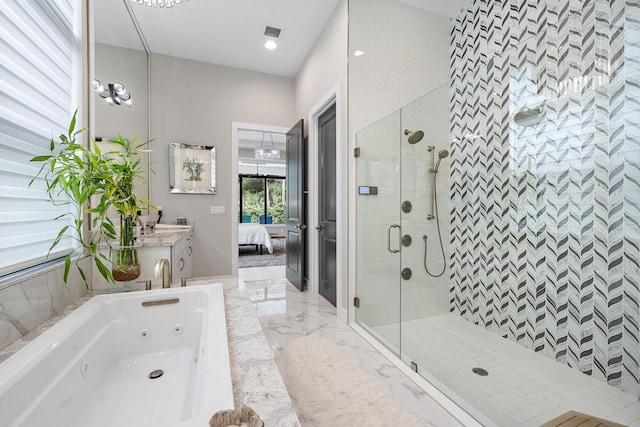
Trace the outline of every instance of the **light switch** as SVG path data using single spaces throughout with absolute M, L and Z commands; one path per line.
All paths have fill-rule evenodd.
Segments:
M 210 206 L 210 214 L 213 215 L 224 215 L 225 213 L 225 207 L 223 206 Z

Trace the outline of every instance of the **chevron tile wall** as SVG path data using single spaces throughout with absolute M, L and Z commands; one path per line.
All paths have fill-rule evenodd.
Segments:
M 453 20 L 451 67 L 452 142 L 451 151 L 451 273 L 450 312 L 636 396 L 640 390 L 640 2 L 619 0 L 477 0 Z

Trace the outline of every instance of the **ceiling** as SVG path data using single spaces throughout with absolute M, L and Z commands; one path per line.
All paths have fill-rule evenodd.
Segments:
M 170 8 L 156 8 L 138 4 L 129 0 L 95 0 L 93 4 L 95 17 L 96 41 L 117 46 L 139 49 L 143 48 L 129 17 L 127 6 L 133 11 L 151 52 L 216 64 L 291 77 L 296 75 L 337 4 L 338 0 L 189 0 Z M 464 7 L 471 0 L 400 0 L 406 3 L 445 16 L 452 16 Z M 268 38 L 264 34 L 266 25 L 282 29 L 276 50 L 267 50 L 263 45 Z
M 296 75 L 337 4 L 338 0 L 188 0 L 171 8 L 156 8 L 140 5 L 130 0 L 93 0 L 95 40 L 101 43 L 135 49 L 144 50 L 143 44 L 131 20 L 137 21 L 149 50 L 156 53 L 261 72 L 292 77 Z M 472 0 L 398 0 L 408 4 L 447 17 L 453 16 Z M 239 136 L 239 149 L 253 150 L 264 139 L 266 145 L 271 145 L 271 135 L 258 132 L 244 131 Z M 264 43 L 268 38 L 264 34 L 266 25 L 282 29 L 276 50 L 270 51 L 264 48 Z M 273 134 L 275 146 L 284 152 L 286 148 L 285 135 Z

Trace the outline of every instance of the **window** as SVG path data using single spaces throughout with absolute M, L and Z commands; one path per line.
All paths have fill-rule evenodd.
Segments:
M 240 196 L 239 205 L 239 217 L 238 222 L 244 223 L 279 224 L 285 223 L 286 207 L 286 203 L 285 178 L 276 176 L 240 175 L 239 180 L 239 192 Z
M 80 107 L 81 79 L 81 11 L 80 0 L 43 0 L 37 1 L 5 0 L 0 8 L 1 29 L 0 33 L 2 64 L 0 71 L 0 170 L 0 276 L 45 262 L 50 247 L 63 225 L 62 220 L 51 221 L 74 207 L 67 204 L 54 206 L 47 200 L 44 181 L 35 181 L 29 189 L 29 183 L 41 165 L 31 165 L 29 160 L 36 155 L 47 154 L 51 138 L 65 132 L 74 109 Z M 64 256 L 76 247 L 72 238 L 64 238 L 48 259 Z

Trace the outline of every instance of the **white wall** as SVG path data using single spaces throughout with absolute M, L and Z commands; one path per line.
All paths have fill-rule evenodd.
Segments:
M 448 108 L 434 108 L 426 112 L 424 106 L 443 105 L 436 100 L 422 100 L 399 114 L 388 115 L 449 82 L 449 19 L 395 0 L 349 0 L 349 139 L 351 149 L 361 146 L 361 156 L 358 160 L 351 156 L 350 177 L 349 234 L 350 238 L 349 265 L 358 266 L 358 278 L 353 267 L 349 281 L 353 293 L 361 298 L 360 318 L 371 325 L 398 321 L 400 302 L 400 268 L 410 267 L 413 272 L 412 280 L 402 282 L 403 319 L 424 316 L 427 309 L 432 314 L 447 309 L 448 274 L 436 280 L 428 277 L 421 262 L 424 252 L 422 234 L 428 234 L 430 241 L 429 264 L 436 260 L 431 269 L 439 272 L 441 265 L 435 221 L 422 220 L 431 195 L 427 182 L 431 158 L 426 151 L 426 145 L 436 145 L 436 151 L 449 148 L 449 140 L 446 136 L 449 121 Z M 402 229 L 413 237 L 412 247 L 403 249 L 401 267 L 398 255 L 389 254 L 386 247 L 387 227 L 400 219 L 400 204 L 398 189 L 402 180 L 404 195 L 415 205 L 411 217 L 403 215 L 403 222 L 412 226 Z M 443 239 L 447 243 L 450 218 L 448 206 L 449 186 L 447 158 L 437 178 L 440 221 Z M 414 146 L 409 146 L 403 129 L 425 130 L 425 138 Z M 370 197 L 356 195 L 357 184 L 379 185 L 380 194 Z M 361 134 L 360 140 L 356 142 L 356 134 L 379 122 Z
M 151 104 L 152 168 L 156 174 L 151 177 L 151 199 L 154 204 L 162 206 L 167 219 L 183 216 L 195 222 L 195 232 L 193 277 L 231 274 L 231 251 L 232 233 L 238 232 L 231 227 L 230 205 L 238 202 L 231 199 L 231 187 L 237 184 L 237 177 L 231 177 L 231 138 L 232 122 L 263 123 L 275 126 L 289 126 L 295 122 L 294 105 L 294 79 L 161 55 L 151 54 Z M 169 194 L 168 147 L 169 142 L 216 146 L 217 162 L 217 195 Z M 226 215 L 210 215 L 210 206 L 225 206 Z
M 309 112 L 333 88 L 338 87 L 337 102 L 337 137 L 339 146 L 337 146 L 339 175 L 345 177 L 344 184 L 348 175 L 346 160 L 348 156 L 347 97 L 347 53 L 348 31 L 348 13 L 347 0 L 341 0 L 337 5 L 321 34 L 303 64 L 295 79 L 295 110 L 297 119 L 301 118 L 305 119 L 305 135 L 309 135 Z M 346 263 L 343 263 L 344 271 L 339 272 L 338 282 L 343 284 L 341 301 L 346 310 L 348 272 Z M 347 232 L 348 228 L 345 216 L 342 226 L 338 230 L 338 239 L 343 246 L 345 257 L 347 252 Z M 347 199 L 347 192 L 344 190 L 342 198 L 338 205 L 343 207 L 343 212 L 346 216 Z M 311 164 L 317 160 L 314 153 L 308 152 L 308 168 L 313 171 Z M 310 192 L 308 200 L 317 199 L 318 195 Z M 314 232 L 313 227 L 309 227 L 307 232 Z
M 449 34 L 450 22 L 449 18 L 437 15 L 395 0 L 381 0 L 373 2 L 368 0 L 349 0 L 349 76 L 350 132 L 352 136 L 363 128 L 448 82 L 450 77 L 449 62 Z M 364 53 L 360 56 L 353 55 L 356 49 Z
M 305 118 L 305 135 L 308 135 L 308 117 L 309 111 L 318 101 L 324 95 L 338 82 L 340 82 L 346 111 L 347 77 L 347 43 L 348 25 L 347 0 L 341 0 L 337 5 L 314 46 L 308 55 L 295 78 L 295 106 L 296 118 Z M 342 131 L 346 128 L 346 119 Z

